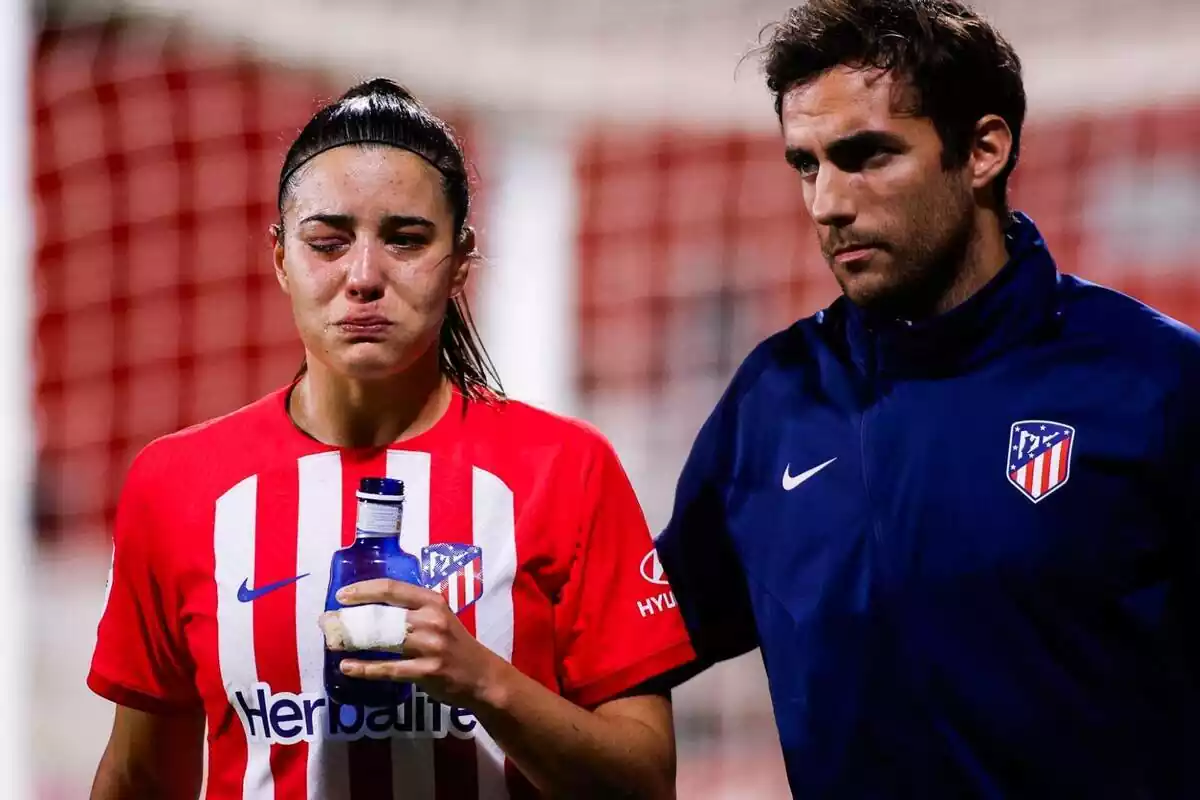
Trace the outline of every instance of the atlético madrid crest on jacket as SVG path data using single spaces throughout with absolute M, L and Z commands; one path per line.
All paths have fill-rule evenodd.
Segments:
M 483 594 L 483 555 L 481 547 L 473 545 L 442 543 L 425 546 L 421 552 L 421 576 L 426 587 L 441 594 L 453 612 L 459 613 L 480 599 Z
M 1009 482 L 1031 501 L 1037 503 L 1064 486 L 1069 479 L 1071 454 L 1074 448 L 1075 430 L 1072 426 L 1045 420 L 1025 420 L 1011 424 L 1007 473 Z

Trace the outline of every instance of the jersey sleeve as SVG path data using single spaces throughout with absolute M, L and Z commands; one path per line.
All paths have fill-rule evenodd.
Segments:
M 1200 583 L 1200 358 L 1190 369 L 1185 399 L 1180 403 L 1183 415 L 1177 431 L 1168 433 L 1176 444 L 1176 454 L 1171 470 L 1178 484 L 1177 498 L 1180 505 L 1182 527 L 1196 555 L 1190 580 Z
M 692 660 L 694 655 L 670 588 L 658 565 L 646 519 L 626 474 L 608 442 L 603 442 L 585 469 L 579 519 L 579 535 L 569 577 L 560 594 L 555 613 L 555 634 L 560 655 L 559 673 L 564 696 L 585 707 L 594 706 Z
M 688 670 L 676 674 L 674 684 L 717 662 L 745 654 L 759 645 L 744 570 L 730 538 L 728 496 L 731 488 L 735 453 L 739 375 L 730 386 L 697 435 L 676 486 L 672 516 L 656 542 L 657 553 L 672 586 L 698 658 Z
M 154 713 L 165 713 L 196 707 L 200 702 L 194 686 L 193 673 L 183 642 L 180 611 L 172 585 L 170 565 L 163 563 L 162 548 L 154 546 L 165 534 L 153 510 L 151 484 L 155 474 L 143 451 L 131 468 L 120 497 L 114 527 L 113 559 L 87 685 L 96 693 L 120 705 Z
M 1174 395 L 1166 417 L 1167 423 L 1164 433 L 1167 456 L 1162 480 L 1171 489 L 1166 503 L 1172 511 L 1175 531 L 1174 552 L 1179 555 L 1173 561 L 1183 569 L 1176 580 L 1175 596 L 1187 605 L 1186 619 L 1196 619 L 1200 614 L 1200 333 L 1188 329 L 1185 338 L 1185 346 L 1178 365 L 1180 385 Z M 1200 637 L 1192 635 L 1188 639 L 1194 663 L 1200 665 Z

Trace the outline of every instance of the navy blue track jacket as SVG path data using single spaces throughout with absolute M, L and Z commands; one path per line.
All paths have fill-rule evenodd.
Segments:
M 1016 213 L 1006 233 L 1010 261 L 988 286 L 953 311 L 918 325 L 874 320 L 845 299 L 769 338 L 750 354 L 699 434 L 677 487 L 673 517 L 656 545 L 704 667 L 761 646 L 790 783 L 797 798 L 1200 798 L 1200 335 L 1125 295 L 1060 273 L 1032 221 Z

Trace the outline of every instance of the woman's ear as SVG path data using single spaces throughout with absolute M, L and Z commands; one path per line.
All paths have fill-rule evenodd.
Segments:
M 467 224 L 459 236 L 456 252 L 455 270 L 451 285 L 451 298 L 459 296 L 465 288 L 466 282 L 473 264 L 480 256 L 476 246 L 476 235 L 474 229 Z
M 269 236 L 272 242 L 274 272 L 278 283 L 285 293 L 289 293 L 285 263 L 284 230 L 281 223 L 274 223 L 268 229 Z

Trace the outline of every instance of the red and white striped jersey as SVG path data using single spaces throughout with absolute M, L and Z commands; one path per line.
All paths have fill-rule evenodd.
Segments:
M 354 490 L 362 477 L 398 477 L 407 489 L 400 545 L 411 554 L 442 542 L 480 547 L 485 580 L 480 597 L 460 612 L 461 621 L 482 643 L 546 686 L 584 706 L 594 705 L 694 657 L 672 595 L 660 571 L 651 569 L 653 541 L 629 481 L 607 441 L 588 426 L 520 403 L 456 402 L 429 432 L 386 448 L 359 450 L 323 446 L 298 430 L 287 415 L 285 389 L 227 416 L 158 440 L 137 456 L 125 483 L 115 525 L 113 570 L 88 683 L 94 691 L 120 704 L 150 711 L 202 706 L 208 720 L 208 798 L 253 800 L 515 798 L 536 795 L 468 709 L 446 707 L 418 690 L 403 707 L 367 709 L 328 703 L 323 686 L 324 639 L 316 621 L 323 610 L 332 553 L 354 540 Z

